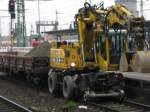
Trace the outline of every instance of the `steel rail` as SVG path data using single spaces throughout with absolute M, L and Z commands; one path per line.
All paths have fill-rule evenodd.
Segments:
M 0 112 L 32 112 L 32 111 L 14 102 L 2 96 L 0 96 Z
M 150 106 L 148 105 L 142 104 L 135 102 L 127 100 L 126 100 L 122 102 L 121 103 L 113 101 L 109 102 L 104 102 L 100 103 L 90 102 L 91 101 L 87 102 L 88 105 L 93 106 L 100 109 L 101 111 L 108 112 L 150 112 Z
M 129 104 L 130 105 L 137 106 L 138 108 L 138 106 L 143 108 L 147 110 L 150 110 L 150 105 L 143 104 L 133 101 L 129 100 L 125 100 L 124 103 L 126 103 L 128 105 Z

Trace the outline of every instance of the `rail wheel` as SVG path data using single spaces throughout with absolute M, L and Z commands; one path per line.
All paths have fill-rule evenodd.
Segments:
M 119 101 L 122 102 L 123 101 L 125 97 L 125 93 L 124 90 L 120 90 L 122 89 L 118 90 L 118 91 L 120 94 Z
M 54 73 L 56 72 L 52 72 L 49 76 L 48 78 L 48 82 L 49 92 L 54 95 L 56 95 L 58 93 L 59 87 L 57 77 L 58 76 Z
M 71 76 L 65 76 L 63 80 L 63 94 L 64 98 L 68 99 L 72 99 L 74 96 L 74 91 L 75 91 L 74 87 L 74 83 Z
M 31 74 L 27 74 L 26 77 L 27 82 L 30 83 L 33 81 L 33 78 Z
M 33 83 L 36 85 L 40 85 L 40 83 L 41 81 L 39 77 L 34 77 L 33 79 Z
M 14 72 L 13 74 L 13 70 L 10 69 L 8 73 L 9 76 L 13 76 Z

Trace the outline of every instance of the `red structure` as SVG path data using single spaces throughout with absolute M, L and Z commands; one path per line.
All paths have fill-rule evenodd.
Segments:
M 41 42 L 36 39 L 33 39 L 32 42 L 32 47 L 35 47 L 39 45 L 40 43 Z

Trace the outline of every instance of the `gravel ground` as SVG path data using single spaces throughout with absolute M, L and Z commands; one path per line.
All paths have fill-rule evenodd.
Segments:
M 41 91 L 36 89 L 34 90 L 30 88 L 23 86 L 19 85 L 15 83 L 0 79 L 0 93 L 1 95 L 6 97 L 26 107 L 36 110 L 40 110 L 44 112 L 46 111 L 47 112 L 51 112 L 51 110 L 55 109 L 57 110 L 56 111 L 56 112 L 60 112 L 62 107 L 59 105 L 64 105 L 65 101 L 64 100 L 60 98 L 58 99 L 59 98 L 54 98 L 50 95 L 49 94 L 48 92 L 41 92 Z M 60 107 L 59 108 L 56 109 L 56 108 L 56 107 Z
M 37 111 L 35 112 L 63 112 L 62 108 L 65 106 L 67 105 L 65 104 L 74 105 L 75 103 L 76 107 L 75 105 L 76 108 L 79 104 L 73 102 L 73 103 L 69 101 L 64 100 L 63 97 L 58 98 L 51 96 L 48 92 L 44 91 L 43 92 L 40 90 L 35 88 L 35 89 L 32 88 L 27 86 L 16 83 L 12 81 L 4 80 L 0 73 L 0 95 L 1 95 L 8 98 L 9 99 L 14 101 L 30 109 L 35 110 Z M 94 109 L 89 107 L 88 106 L 88 110 L 86 110 L 86 112 L 99 112 Z M 72 110 L 68 112 L 79 112 L 79 111 L 74 111 L 71 109 Z M 81 110 L 80 112 L 85 112 L 85 111 Z

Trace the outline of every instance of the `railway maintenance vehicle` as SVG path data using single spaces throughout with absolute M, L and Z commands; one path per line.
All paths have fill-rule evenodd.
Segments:
M 48 87 L 51 94 L 57 95 L 61 92 L 66 99 L 74 99 L 83 96 L 84 100 L 88 100 L 92 98 L 117 98 L 121 100 L 123 99 L 125 94 L 124 89 L 124 79 L 122 71 L 128 71 L 131 69 L 134 71 L 139 69 L 136 68 L 137 64 L 137 59 L 143 63 L 146 59 L 147 61 L 146 65 L 142 66 L 140 70 L 149 70 L 150 69 L 148 65 L 150 65 L 148 56 L 149 52 L 144 50 L 148 45 L 145 40 L 144 19 L 143 17 L 135 17 L 125 6 L 118 4 L 111 7 L 105 9 L 102 4 L 96 5 L 91 6 L 88 2 L 85 2 L 84 7 L 79 9 L 79 10 L 75 17 L 75 25 L 78 31 L 78 42 L 72 42 L 62 41 L 52 42 L 50 48 L 50 52 L 49 57 L 27 56 L 21 56 L 8 54 L 4 54 L 0 55 L 0 61 L 1 65 L 0 68 L 5 71 L 10 73 L 25 73 L 28 80 L 32 77 L 39 77 L 44 75 L 48 73 Z
M 79 41 L 75 43 L 61 42 L 57 42 L 55 46 L 50 48 L 50 62 L 51 68 L 49 72 L 48 84 L 50 93 L 55 95 L 62 89 L 63 96 L 68 99 L 76 97 L 82 94 L 86 100 L 90 98 L 97 98 L 114 97 L 122 99 L 125 93 L 122 87 L 123 85 L 123 77 L 121 73 L 114 72 L 118 69 L 118 61 L 121 54 L 121 47 L 122 47 L 121 43 L 116 43 L 115 48 L 113 53 L 112 51 L 110 41 L 111 40 L 109 36 L 110 30 L 114 30 L 117 33 L 119 29 L 121 32 L 121 27 L 124 27 L 130 21 L 132 14 L 124 6 L 120 5 L 113 6 L 107 9 L 103 9 L 102 5 L 98 6 L 92 6 L 86 2 L 83 8 L 79 9 L 79 10 L 76 16 L 77 27 L 79 35 Z M 117 42 L 121 41 L 120 37 Z
M 79 10 L 75 17 L 76 19 L 76 25 L 78 30 L 79 36 L 79 41 L 75 43 L 67 42 L 66 41 L 62 42 L 57 42 L 55 46 L 50 48 L 50 62 L 51 68 L 49 72 L 48 84 L 50 93 L 56 95 L 58 91 L 62 90 L 63 96 L 68 99 L 73 98 L 82 94 L 85 100 L 92 98 L 104 98 L 113 97 L 122 99 L 125 94 L 123 88 L 123 77 L 122 72 L 116 72 L 119 71 L 129 71 L 129 67 L 133 68 L 137 66 L 135 60 L 136 55 L 141 56 L 145 56 L 138 61 L 148 60 L 150 58 L 146 55 L 150 52 L 143 52 L 144 48 L 148 46 L 145 41 L 144 18 L 142 17 L 135 17 L 125 6 L 118 4 L 108 8 L 104 9 L 103 4 L 91 6 L 89 3 L 85 2 L 84 7 Z M 112 32 L 114 32 L 115 36 L 111 36 Z M 147 64 L 147 69 L 150 69 L 148 66 L 150 63 Z M 126 60 L 126 65 L 123 64 Z M 128 41 L 132 39 L 132 42 Z

